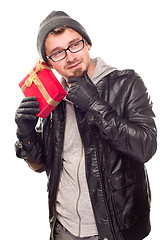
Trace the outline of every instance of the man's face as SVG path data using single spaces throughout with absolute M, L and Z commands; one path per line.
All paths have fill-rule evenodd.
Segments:
M 67 56 L 63 59 L 57 62 L 54 62 L 50 59 L 48 60 L 51 66 L 62 76 L 66 79 L 69 77 L 74 76 L 82 76 L 83 72 L 87 70 L 89 75 L 93 75 L 92 74 L 94 70 L 94 66 L 90 59 L 89 53 L 90 45 L 88 45 L 85 41 L 84 46 L 84 48 L 78 52 L 74 53 L 71 53 L 68 49 L 67 54 Z M 46 55 L 49 56 L 58 51 L 68 48 L 71 44 L 76 42 L 82 39 L 82 36 L 77 32 L 72 29 L 68 28 L 63 32 L 55 35 L 56 34 L 49 34 L 45 42 L 45 47 Z

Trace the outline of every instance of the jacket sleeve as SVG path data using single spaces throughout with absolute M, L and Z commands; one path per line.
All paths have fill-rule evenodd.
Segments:
M 118 112 L 111 106 L 109 102 L 105 101 L 103 98 L 99 98 L 90 108 L 86 116 L 88 123 L 93 124 L 99 127 L 102 136 L 110 141 L 110 144 L 113 149 L 121 152 L 129 156 L 138 161 L 146 162 L 153 156 L 156 151 L 157 146 L 156 141 L 156 127 L 154 121 L 154 114 L 152 110 L 152 105 L 148 96 L 146 87 L 141 79 L 137 74 L 133 74 L 127 81 L 127 87 L 124 92 L 122 92 L 122 105 L 124 102 L 123 112 Z
M 18 140 L 15 145 L 16 155 L 16 156 L 25 160 L 29 166 L 33 170 L 40 173 L 44 171 L 45 170 L 43 154 L 41 140 L 41 135 L 39 129 L 41 128 L 38 128 L 38 131 L 35 131 L 32 136 L 24 137 L 20 136 L 17 131 L 17 134 Z

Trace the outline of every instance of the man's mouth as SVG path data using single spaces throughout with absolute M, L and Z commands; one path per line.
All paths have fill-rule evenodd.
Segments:
M 78 68 L 81 63 L 82 62 L 80 62 L 76 63 L 75 63 L 69 66 L 68 69 L 73 69 L 73 70 L 77 68 L 77 66 Z

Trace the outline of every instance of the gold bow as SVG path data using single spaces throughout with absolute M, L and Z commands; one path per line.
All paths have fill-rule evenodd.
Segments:
M 34 83 L 37 87 L 41 93 L 48 104 L 55 107 L 56 106 L 60 103 L 56 101 L 51 98 L 45 88 L 40 80 L 37 75 L 37 73 L 43 69 L 47 69 L 51 70 L 51 68 L 45 65 L 42 65 L 42 59 L 38 59 L 36 63 L 36 65 L 35 70 L 32 69 L 29 73 L 30 76 L 25 80 L 25 82 L 21 88 L 21 89 L 23 92 L 27 89 L 26 88 L 31 86 L 33 82 L 34 82 Z
M 40 82 L 37 76 L 37 73 L 43 69 L 45 68 L 50 70 L 51 68 L 47 66 L 43 66 L 42 64 L 42 60 L 40 59 L 38 59 L 36 63 L 36 67 L 35 70 L 32 69 L 29 74 L 30 75 L 25 81 L 25 85 L 28 87 L 30 87 L 33 82 L 35 82 L 33 83 L 37 86 L 40 86 Z

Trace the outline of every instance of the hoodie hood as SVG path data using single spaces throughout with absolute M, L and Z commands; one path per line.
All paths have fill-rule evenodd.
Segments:
M 110 73 L 116 70 L 116 68 L 110 66 L 105 63 L 101 58 L 98 57 L 94 59 L 91 59 L 94 65 L 96 66 L 92 76 L 91 77 L 92 82 L 96 85 L 99 81 L 103 79 L 103 77 L 104 77 Z
M 95 69 L 91 77 L 91 80 L 95 85 L 100 81 L 107 75 L 112 72 L 116 70 L 116 68 L 106 64 L 101 58 L 97 57 L 98 58 L 91 59 L 91 60 L 95 66 Z M 68 87 L 67 87 L 65 79 L 62 77 L 60 81 L 60 82 L 65 90 L 67 93 L 69 89 Z M 70 103 L 70 101 L 66 99 L 66 98 L 65 96 L 64 100 L 69 101 Z

